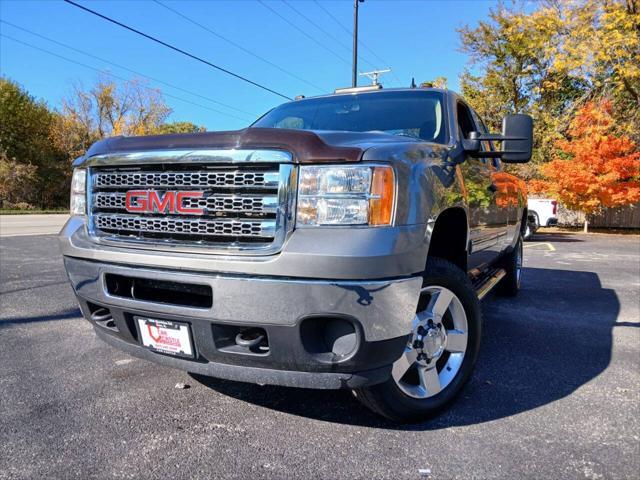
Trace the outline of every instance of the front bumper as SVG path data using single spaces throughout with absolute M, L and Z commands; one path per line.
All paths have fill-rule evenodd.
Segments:
M 109 343 L 136 356 L 195 373 L 243 381 L 314 388 L 355 388 L 384 381 L 390 373 L 391 365 L 401 354 L 415 314 L 421 286 L 421 277 L 413 276 L 389 280 L 315 280 L 262 276 L 179 271 L 101 262 L 65 256 L 65 266 L 84 315 L 89 319 L 96 306 L 109 308 L 118 329 L 107 329 L 94 322 L 98 335 Z M 105 281 L 106 275 L 112 275 L 210 286 L 212 293 L 212 305 L 206 309 L 116 296 L 110 293 Z M 197 356 L 194 360 L 186 360 L 155 353 L 141 346 L 132 318 L 137 315 L 189 323 Z M 334 360 L 309 349 L 303 340 L 301 325 L 310 318 L 346 319 L 354 325 L 357 338 L 356 346 L 351 354 Z M 216 343 L 216 327 L 220 325 L 258 327 L 265 330 L 269 340 L 269 353 L 265 355 L 239 354 L 221 350 Z
M 103 243 L 88 235 L 85 218 L 73 215 L 61 231 L 59 238 L 61 251 L 64 256 L 110 263 L 155 268 L 159 266 L 168 269 L 198 272 L 223 273 L 264 277 L 311 278 L 339 280 L 397 278 L 419 274 L 424 271 L 429 245 L 430 230 L 426 224 L 406 225 L 380 228 L 337 227 L 323 228 L 304 228 L 294 230 L 286 240 L 280 252 L 272 255 L 228 255 L 208 253 L 206 249 L 197 253 L 184 253 L 160 242 L 154 250 L 136 248 L 135 244 L 112 245 Z

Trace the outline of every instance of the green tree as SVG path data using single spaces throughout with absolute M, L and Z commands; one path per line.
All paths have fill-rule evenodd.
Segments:
M 16 83 L 5 78 L 0 78 L 0 207 L 44 207 L 59 204 L 67 196 L 65 188 L 60 185 L 66 177 L 66 165 L 61 163 L 61 153 L 51 143 L 50 130 L 54 117 L 44 102 L 38 101 Z
M 191 122 L 185 121 L 179 121 L 175 122 L 165 123 L 160 125 L 154 133 L 157 134 L 168 134 L 191 133 L 199 133 L 206 132 L 206 128 L 203 126 L 199 126 Z

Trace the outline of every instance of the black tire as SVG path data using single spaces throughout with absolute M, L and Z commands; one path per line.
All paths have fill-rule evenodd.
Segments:
M 538 214 L 535 212 L 533 211 L 529 213 L 531 213 L 534 219 L 533 226 L 533 232 L 535 233 L 540 227 L 540 223 Z
M 422 286 L 443 286 L 455 294 L 464 308 L 468 326 L 468 341 L 460 369 L 450 383 L 438 393 L 428 398 L 415 398 L 406 394 L 401 390 L 391 375 L 386 382 L 369 387 L 352 391 L 361 403 L 374 412 L 395 422 L 404 423 L 420 422 L 432 418 L 451 404 L 471 375 L 475 365 L 480 347 L 481 331 L 481 312 L 477 295 L 466 273 L 452 263 L 440 258 L 429 258 Z
M 527 241 L 528 240 L 531 238 L 534 232 L 534 231 L 531 224 L 528 222 L 527 222 L 523 236 L 523 240 Z
M 511 252 L 504 257 L 501 263 L 506 272 L 505 276 L 497 287 L 496 292 L 503 296 L 516 297 L 519 291 L 521 284 L 523 252 L 523 239 L 520 234 L 514 248 Z

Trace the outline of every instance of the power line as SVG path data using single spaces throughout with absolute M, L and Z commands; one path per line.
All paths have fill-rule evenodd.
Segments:
M 121 69 L 126 70 L 147 79 L 181 91 L 200 98 L 249 116 L 251 119 L 255 119 L 257 115 L 242 110 L 227 104 L 218 101 L 211 98 L 183 88 L 153 77 L 146 75 L 127 67 L 105 59 L 45 36 L 25 28 L 4 20 L 0 20 L 0 22 L 4 23 L 12 27 L 63 47 L 89 57 L 114 66 Z
M 174 46 L 155 37 L 140 31 L 134 28 L 109 17 L 79 4 L 71 0 L 63 0 L 67 3 L 123 28 L 146 38 L 177 52 L 227 74 L 238 79 L 288 100 L 293 100 L 287 96 L 261 84 L 213 63 L 179 48 Z
M 349 35 L 352 36 L 352 31 L 347 27 L 327 9 L 317 0 L 313 0 L 316 5 L 321 9 L 343 30 Z M 357 42 L 373 56 L 384 65 L 390 66 L 388 65 L 390 64 L 386 62 L 379 56 L 370 48 L 360 40 Z M 402 83 L 394 71 L 392 69 L 392 75 L 401 86 Z
M 267 59 L 246 48 L 234 41 L 220 34 L 208 27 L 187 16 L 175 9 L 170 7 L 159 0 L 153 0 L 154 2 L 178 16 L 206 31 L 218 38 L 230 44 L 255 58 L 256 58 L 295 79 L 319 91 L 324 92 L 324 89 L 287 70 Z
M 329 52 L 344 63 L 351 66 L 351 62 L 345 59 L 338 53 L 328 47 L 322 43 L 314 37 L 310 35 L 294 23 L 285 17 L 261 0 L 257 0 L 258 2 L 277 16 L 293 28 L 325 50 Z
M 347 45 L 337 38 L 321 27 L 315 22 L 296 8 L 290 3 L 286 0 L 281 1 L 286 5 L 298 15 L 322 32 L 326 36 L 333 40 L 339 45 L 349 52 L 351 52 L 352 48 L 351 46 Z M 366 59 L 360 55 L 359 57 L 367 64 L 373 68 L 376 68 L 376 66 Z
M 64 60 L 115 78 L 126 82 L 130 80 L 119 76 L 107 71 L 99 69 L 94 67 L 58 54 L 51 51 L 31 44 L 17 39 L 3 33 L 0 33 L 0 37 L 3 37 L 20 44 L 48 54 Z M 211 108 L 183 98 L 165 93 L 162 93 L 162 95 L 208 110 L 240 120 L 244 122 L 247 120 L 234 115 Z M 139 85 L 143 88 L 153 91 L 158 91 L 156 89 L 142 85 Z

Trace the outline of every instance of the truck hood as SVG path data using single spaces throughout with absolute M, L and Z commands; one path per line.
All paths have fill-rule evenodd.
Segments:
M 95 142 L 80 161 L 99 155 L 160 150 L 219 149 L 263 149 L 284 150 L 291 153 L 295 163 L 342 162 L 357 162 L 361 160 L 365 151 L 370 147 L 397 144 L 415 143 L 419 140 L 377 132 L 314 131 L 268 128 L 247 128 L 242 130 L 232 131 L 129 137 L 118 136 Z

